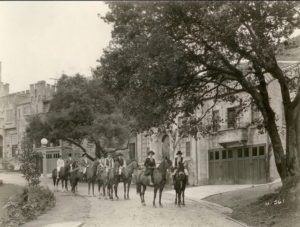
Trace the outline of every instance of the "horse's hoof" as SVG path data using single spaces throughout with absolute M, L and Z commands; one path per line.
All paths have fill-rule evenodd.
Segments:
M 163 208 L 163 205 L 161 204 L 158 205 L 162 208 Z
M 144 203 L 141 204 L 144 206 L 146 206 L 146 204 Z
M 153 204 L 153 207 L 156 208 L 156 206 L 157 205 Z

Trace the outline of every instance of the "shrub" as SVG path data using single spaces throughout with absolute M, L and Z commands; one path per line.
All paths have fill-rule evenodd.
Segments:
M 33 146 L 29 139 L 25 138 L 23 142 L 22 143 L 22 152 L 19 156 L 19 160 L 21 164 L 20 169 L 29 185 L 33 185 L 31 186 L 38 185 L 40 182 L 41 170 L 39 164 L 40 161 L 42 157 L 42 154 L 38 152 L 33 149 Z
M 9 218 L 1 220 L 0 225 L 1 227 L 8 226 L 18 226 L 21 224 L 34 219 L 39 215 L 48 209 L 55 206 L 55 198 L 53 192 L 46 188 L 39 186 L 30 186 L 25 188 L 22 194 L 18 194 L 10 198 L 4 207 L 7 211 L 8 217 Z

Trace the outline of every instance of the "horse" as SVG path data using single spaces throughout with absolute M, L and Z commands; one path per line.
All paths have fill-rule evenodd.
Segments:
M 118 162 L 115 162 L 114 167 L 114 168 L 109 169 L 108 172 L 107 185 L 107 189 L 108 195 L 111 200 L 113 200 L 113 192 L 115 192 L 115 196 L 118 200 L 119 198 L 117 194 L 117 190 L 119 178 L 118 173 L 119 166 Z
M 103 196 L 106 197 L 106 189 L 108 177 L 107 176 L 106 170 L 103 166 L 102 168 L 98 168 L 96 176 L 96 181 L 98 184 L 99 199 L 101 197 L 100 193 L 101 187 L 102 185 L 103 191 Z
M 172 166 L 172 162 L 169 158 L 165 158 L 160 164 L 157 168 L 154 169 L 153 174 L 153 180 L 154 186 L 153 184 L 154 189 L 153 206 L 156 207 L 155 201 L 156 199 L 157 192 L 159 189 L 159 204 L 161 208 L 162 206 L 161 202 L 162 192 L 163 191 L 166 181 L 166 176 L 167 172 Z M 145 201 L 144 196 L 146 189 L 147 186 L 151 186 L 149 184 L 149 177 L 144 175 L 144 171 L 140 171 L 140 172 L 137 177 L 137 181 L 136 186 L 137 184 L 137 193 L 140 194 L 141 202 L 145 207 Z
M 66 167 L 61 167 L 58 178 L 57 175 L 57 168 L 53 169 L 52 173 L 52 177 L 54 186 L 54 192 L 56 187 L 56 191 L 58 191 L 58 186 L 60 179 L 62 183 L 62 190 L 64 190 L 64 189 L 68 191 L 68 180 L 70 172 L 70 167 L 68 166 L 64 166 Z
M 95 196 L 94 193 L 94 185 L 96 181 L 97 169 L 97 167 L 98 163 L 96 162 L 95 161 L 92 165 L 92 166 L 87 167 L 86 172 L 86 178 L 88 185 L 88 195 L 90 195 L 90 190 L 92 185 L 92 190 L 93 196 Z
M 176 194 L 175 201 L 175 205 L 177 205 L 180 207 L 181 205 L 185 206 L 185 198 L 184 194 L 187 182 L 187 177 L 185 173 L 184 172 L 184 168 L 183 163 L 180 163 L 179 166 L 178 171 L 176 171 L 176 172 L 173 179 L 174 179 L 174 187 Z M 182 198 L 182 202 L 181 200 Z
M 125 199 L 129 200 L 129 192 L 132 179 L 132 175 L 135 169 L 137 169 L 138 165 L 137 161 L 134 160 L 127 166 L 123 168 L 122 175 L 121 174 L 124 187 L 124 199 L 127 200 Z M 120 182 L 119 180 L 118 184 Z
M 79 171 L 80 168 L 78 167 L 74 168 L 73 166 L 73 170 L 70 173 L 70 177 L 71 191 L 75 194 L 77 190 L 77 186 L 80 179 L 82 179 L 83 176 L 82 172 Z

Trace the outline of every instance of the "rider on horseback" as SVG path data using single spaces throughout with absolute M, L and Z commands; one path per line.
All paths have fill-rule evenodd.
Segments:
M 105 165 L 107 176 L 109 171 L 109 170 L 114 168 L 114 161 L 112 157 L 111 153 L 108 153 L 108 156 L 105 161 Z
M 85 152 L 82 156 L 83 158 L 82 165 L 83 169 L 82 172 L 86 180 L 86 171 L 89 166 L 91 166 L 91 162 L 90 161 L 87 157 L 87 155 Z
M 145 175 L 148 176 L 150 175 L 151 176 L 150 179 L 150 185 L 153 185 L 154 182 L 153 177 L 153 171 L 156 167 L 155 158 L 154 160 L 153 155 L 155 154 L 151 149 L 148 153 L 148 156 L 145 161 L 144 165 L 146 168 Z
M 57 179 L 59 179 L 59 174 L 62 167 L 64 167 L 64 163 L 65 164 L 63 159 L 62 158 L 60 154 L 58 155 L 59 157 L 57 161 Z
M 70 152 L 68 155 L 68 159 L 66 159 L 65 164 L 65 166 L 70 168 L 70 171 L 72 171 L 72 165 L 74 161 L 72 157 L 72 155 Z
M 117 156 L 116 162 L 117 161 L 119 163 L 119 167 L 118 172 L 119 177 L 121 177 L 122 173 L 124 167 L 126 167 L 126 162 L 122 156 L 124 155 L 122 153 L 118 153 Z
M 188 171 L 184 164 L 184 160 L 182 156 L 182 152 L 179 150 L 176 154 L 177 156 L 174 161 L 174 170 L 172 174 L 173 176 L 173 180 L 174 182 L 174 178 L 175 174 L 181 172 L 185 173 L 186 176 L 188 176 Z

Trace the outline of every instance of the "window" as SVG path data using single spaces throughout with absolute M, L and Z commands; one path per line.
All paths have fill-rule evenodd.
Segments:
M 12 109 L 10 110 L 6 110 L 6 122 L 12 122 L 13 120 L 13 110 Z
M 259 149 L 259 156 L 264 156 L 265 154 L 265 147 L 264 146 L 260 146 Z
M 191 153 L 190 146 L 190 142 L 186 142 L 186 157 L 190 157 Z
M 229 159 L 233 158 L 233 155 L 232 150 L 228 150 L 228 157 Z
M 249 148 L 244 148 L 244 157 L 249 157 Z
M 219 160 L 219 151 L 215 151 L 215 160 Z
M 135 143 L 130 143 L 129 146 L 129 156 L 130 160 L 132 160 L 136 159 L 135 147 Z
M 242 149 L 238 149 L 238 158 L 242 158 L 243 156 L 243 150 Z
M 214 153 L 215 152 L 211 151 L 209 153 L 209 160 L 214 160 Z
M 227 157 L 227 152 L 228 151 L 224 150 L 222 152 L 222 159 L 226 159 Z
M 18 148 L 18 145 L 12 145 L 12 157 L 15 157 L 17 152 L 16 152 Z
M 219 110 L 214 110 L 212 113 L 212 124 L 213 124 L 212 126 L 213 132 L 217 132 L 219 129 L 219 123 L 220 117 Z
M 253 103 L 251 106 L 251 122 L 254 123 L 256 122 L 261 118 L 259 110 L 255 104 Z
M 257 147 L 253 147 L 252 150 L 252 156 L 257 156 Z
M 4 147 L 0 146 L 0 158 L 3 158 L 3 148 Z
M 237 114 L 236 107 L 231 107 L 233 108 L 228 108 L 227 111 L 227 118 L 228 128 L 235 128 L 236 126 Z

